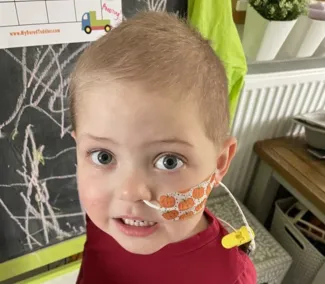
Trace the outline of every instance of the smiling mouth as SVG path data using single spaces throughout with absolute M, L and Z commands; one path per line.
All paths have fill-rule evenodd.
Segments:
M 124 234 L 128 236 L 137 237 L 146 237 L 152 234 L 156 231 L 157 231 L 159 227 L 157 222 L 143 220 L 139 218 L 135 218 L 129 217 L 130 218 L 119 217 L 121 218 L 116 218 L 114 219 L 118 229 Z
M 132 226 L 143 227 L 148 227 L 153 226 L 157 223 L 156 222 L 140 220 L 136 220 L 125 218 L 120 218 L 121 222 L 122 222 L 126 225 Z

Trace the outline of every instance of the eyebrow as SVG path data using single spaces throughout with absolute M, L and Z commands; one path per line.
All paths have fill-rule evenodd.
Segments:
M 117 144 L 115 145 L 120 144 L 118 143 L 112 139 L 107 137 L 103 137 L 97 136 L 87 133 L 86 133 L 81 136 L 84 136 L 93 140 L 95 140 L 99 142 L 109 142 L 113 144 Z
M 174 137 L 175 138 L 170 138 L 158 140 L 150 141 L 144 144 L 147 146 L 154 144 L 181 144 L 190 147 L 194 147 L 192 144 L 184 140 Z M 86 136 L 88 138 L 95 140 L 99 142 L 109 142 L 113 144 L 118 145 L 119 143 L 112 139 L 108 137 L 103 137 L 97 136 L 87 133 L 86 133 L 82 136 Z
M 167 139 L 157 140 L 148 142 L 147 144 L 146 142 L 146 145 L 155 144 L 180 144 L 190 147 L 195 147 L 192 144 L 184 140 L 177 138 L 169 138 Z

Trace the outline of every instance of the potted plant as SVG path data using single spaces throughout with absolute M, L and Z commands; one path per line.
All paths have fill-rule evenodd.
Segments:
M 305 57 L 309 57 L 315 54 L 315 52 L 325 37 L 325 2 L 317 2 L 309 5 L 307 15 L 300 17 L 280 50 L 278 55 L 279 59 L 282 59 L 295 57 L 300 58 Z
M 247 58 L 251 60 L 264 61 L 273 60 L 295 24 L 298 17 L 303 14 L 306 13 L 309 0 L 249 0 L 249 4 L 247 10 L 243 38 L 243 45 Z

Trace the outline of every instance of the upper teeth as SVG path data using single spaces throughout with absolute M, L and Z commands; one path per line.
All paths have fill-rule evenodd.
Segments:
M 143 221 L 138 220 L 126 219 L 122 218 L 123 222 L 128 225 L 135 226 L 152 226 L 156 223 L 155 222 Z

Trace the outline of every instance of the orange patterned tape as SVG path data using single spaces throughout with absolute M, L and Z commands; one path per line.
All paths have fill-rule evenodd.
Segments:
M 205 206 L 207 199 L 213 188 L 217 183 L 216 178 L 216 174 L 214 173 L 210 176 L 204 181 L 198 185 L 189 189 L 178 191 L 180 192 L 170 193 L 160 196 L 159 201 L 160 209 L 162 213 L 163 218 L 167 220 L 183 220 L 191 217 L 196 214 L 200 213 Z

